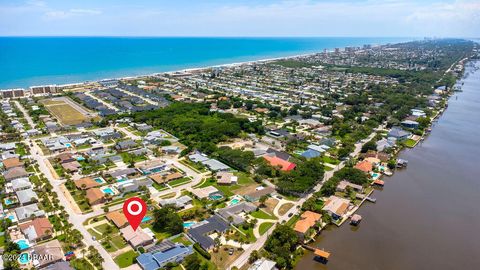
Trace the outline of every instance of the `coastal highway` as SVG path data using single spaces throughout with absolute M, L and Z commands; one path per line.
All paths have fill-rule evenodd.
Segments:
M 331 178 L 335 172 L 341 169 L 345 166 L 346 162 L 343 161 L 335 167 L 332 171 L 326 171 L 322 181 L 314 187 L 313 192 L 312 192 L 295 202 L 293 206 L 284 215 L 280 217 L 276 224 L 280 224 L 287 221 L 292 217 L 300 212 L 301 205 L 308 199 L 316 192 L 320 190 L 324 182 Z M 249 258 L 251 254 L 254 250 L 260 250 L 263 246 L 268 238 L 275 228 L 273 225 L 270 229 L 247 248 L 245 250 L 228 268 L 230 270 L 234 267 L 241 268 L 247 263 Z M 351 157 L 358 157 L 359 154 L 363 145 L 375 137 L 377 133 L 377 131 L 383 129 L 385 126 L 381 125 L 371 134 L 365 139 L 361 142 L 355 144 L 355 150 L 351 153 Z

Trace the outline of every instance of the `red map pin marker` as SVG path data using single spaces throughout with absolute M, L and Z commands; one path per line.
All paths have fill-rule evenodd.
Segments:
M 136 231 L 147 211 L 147 206 L 145 202 L 141 199 L 137 197 L 133 197 L 126 200 L 123 205 L 123 212 L 133 230 Z

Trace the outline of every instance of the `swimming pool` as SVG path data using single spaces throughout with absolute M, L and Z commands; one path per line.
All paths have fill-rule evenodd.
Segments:
M 102 192 L 106 194 L 115 195 L 115 193 L 112 188 L 108 187 L 103 189 L 102 188 Z
M 5 204 L 7 205 L 11 205 L 15 203 L 14 201 L 9 198 L 8 198 L 4 200 Z
M 196 224 L 198 222 L 193 221 L 189 221 L 187 222 L 183 222 L 183 227 L 187 229 Z
M 16 242 L 20 249 L 20 250 L 24 250 L 29 248 L 30 246 L 28 242 L 28 240 L 24 239 L 19 239 L 21 240 L 17 240 Z
M 31 258 L 30 254 L 25 252 L 23 253 L 21 253 L 18 259 L 18 261 L 19 263 L 25 265 L 23 264 L 28 264 L 30 262 Z
M 212 194 L 214 195 L 210 195 L 209 198 L 212 200 L 219 200 L 223 198 L 223 196 L 219 194 Z
M 379 176 L 379 173 L 372 173 L 372 178 L 375 179 L 379 178 L 380 174 Z
M 12 221 L 16 218 L 12 215 L 11 215 L 7 217 L 9 218 L 7 219 L 10 219 Z
M 82 156 L 80 156 L 75 159 L 78 161 L 82 161 L 86 159 Z
M 98 178 L 94 178 L 94 181 L 101 184 L 105 183 L 105 180 L 101 177 L 96 177 Z
M 72 145 L 71 143 L 65 143 L 64 145 L 69 148 L 73 146 Z
M 147 222 L 153 219 L 151 218 L 153 217 L 147 216 L 145 216 L 142 220 L 141 222 Z
M 239 203 L 240 201 L 240 199 L 236 198 L 235 198 L 231 200 L 229 204 L 231 205 L 235 205 Z

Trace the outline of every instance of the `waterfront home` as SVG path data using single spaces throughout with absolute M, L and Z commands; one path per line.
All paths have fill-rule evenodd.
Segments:
M 91 188 L 86 191 L 86 196 L 85 196 L 88 201 L 88 202 L 90 205 L 94 205 L 102 203 L 105 201 L 105 193 L 98 188 Z
M 300 217 L 298 221 L 296 222 L 294 226 L 294 230 L 302 243 L 306 242 L 307 241 L 312 237 L 313 237 L 317 229 L 317 228 L 321 227 L 321 221 L 322 215 L 311 211 L 305 211 Z
M 182 244 L 175 244 L 168 240 L 164 240 L 159 244 L 149 249 L 150 251 L 142 254 L 136 258 L 136 260 L 140 267 L 144 270 L 154 270 L 165 267 L 169 263 L 181 263 L 185 257 L 194 253 L 192 246 L 185 246 Z
M 265 258 L 262 258 L 257 260 L 247 269 L 250 270 L 275 270 L 279 269 L 276 267 L 276 262 L 269 260 Z
M 15 213 L 19 222 L 22 222 L 36 217 L 40 217 L 45 216 L 45 212 L 44 211 L 39 209 L 38 205 L 35 203 L 36 204 L 32 204 L 20 207 L 15 208 Z
M 188 234 L 191 239 L 197 243 L 204 249 L 208 251 L 214 247 L 215 243 L 213 239 L 209 235 L 215 233 L 222 234 L 226 232 L 231 226 L 222 218 L 216 215 L 214 215 L 209 218 L 190 227 Z
M 237 184 L 239 178 L 232 173 L 230 172 L 219 172 L 217 173 L 216 174 L 217 184 L 222 185 L 226 185 Z
M 411 115 L 417 117 L 426 117 L 426 113 L 422 110 L 416 109 L 411 109 Z
M 349 200 L 332 195 L 326 201 L 322 209 L 332 216 L 335 219 L 339 219 L 343 217 L 347 212 L 350 202 Z
M 377 151 L 383 151 L 390 148 L 394 147 L 396 144 L 396 138 L 392 137 L 388 137 L 390 138 L 382 138 L 382 139 L 377 141 L 376 143 L 376 147 Z
M 409 120 L 405 120 L 401 122 L 401 125 L 406 128 L 417 129 L 419 125 L 419 123 L 415 121 Z
M 348 187 L 354 190 L 354 191 L 362 193 L 363 191 L 363 187 L 360 185 L 354 184 L 349 182 L 345 180 L 341 180 L 343 181 L 340 181 L 336 188 L 336 190 L 341 192 L 345 192 L 347 188 Z
M 38 263 L 37 267 L 42 268 L 52 264 L 63 260 L 64 258 L 64 253 L 62 249 L 62 247 L 60 243 L 57 239 L 41 244 L 39 244 L 33 247 L 33 251 L 39 259 L 38 258 Z
M 373 164 L 370 162 L 366 160 L 365 160 L 356 164 L 354 167 L 355 168 L 362 171 L 366 173 L 373 171 Z
M 275 156 L 264 155 L 263 158 L 273 167 L 279 168 L 280 170 L 285 171 L 289 171 L 293 170 L 296 166 L 296 164 L 277 157 Z
M 113 211 L 106 214 L 106 219 L 110 221 L 118 228 L 122 228 L 128 225 L 129 225 L 128 221 L 125 215 L 121 210 L 116 210 L 118 211 Z
M 242 202 L 237 204 L 226 207 L 218 210 L 218 215 L 222 217 L 229 222 L 230 222 L 235 225 L 237 225 L 241 224 L 245 222 L 245 218 L 241 216 L 243 215 L 241 214 L 248 214 L 252 212 L 256 211 L 257 207 L 253 204 L 248 202 Z
M 139 227 L 134 231 L 132 227 L 131 226 L 127 226 L 127 227 L 120 229 L 120 231 L 124 239 L 135 249 L 142 246 L 144 247 L 153 243 L 154 241 L 154 237 L 145 232 L 143 228 Z
M 40 217 L 19 225 L 20 229 L 30 242 L 35 242 L 47 239 L 51 237 L 52 237 L 53 231 L 53 227 L 48 218 L 42 217 Z
M 409 138 L 411 134 L 411 133 L 406 131 L 399 127 L 392 127 L 388 133 L 387 137 L 392 137 L 398 140 L 405 140 Z

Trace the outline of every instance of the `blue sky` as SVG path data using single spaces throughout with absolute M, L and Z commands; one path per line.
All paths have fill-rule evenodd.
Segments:
M 227 36 L 370 36 L 377 37 L 388 36 L 421 37 L 425 36 L 450 37 L 480 37 L 480 0 L 357 0 L 301 0 L 297 1 L 247 0 L 196 0 L 192 1 L 182 0 L 165 1 L 161 0 L 76 0 L 0 0 L 0 36 L 52 35 L 57 36 Z

